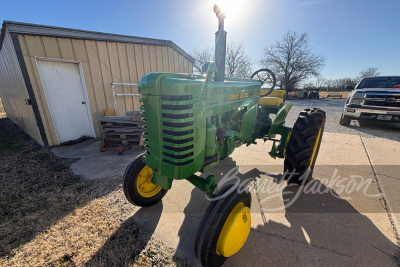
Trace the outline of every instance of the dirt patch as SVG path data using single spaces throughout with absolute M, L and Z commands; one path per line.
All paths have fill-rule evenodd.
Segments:
M 152 236 L 152 232 L 138 225 L 131 216 L 139 208 L 127 203 L 123 195 L 120 178 L 88 180 L 73 174 L 69 167 L 77 159 L 61 159 L 52 154 L 49 149 L 41 147 L 33 141 L 11 122 L 7 119 L 0 119 L 0 208 L 0 266 L 141 266 L 190 265 L 184 261 L 172 257 L 176 252 Z

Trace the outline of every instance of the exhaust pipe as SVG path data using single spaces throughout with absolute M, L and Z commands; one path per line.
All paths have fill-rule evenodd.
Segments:
M 224 29 L 224 23 L 225 15 L 220 9 L 217 5 L 214 5 L 214 12 L 216 15 L 218 19 L 218 30 L 215 35 L 215 55 L 216 73 L 214 79 L 215 82 L 224 82 L 225 73 L 225 69 L 226 47 L 226 39 L 227 33 Z

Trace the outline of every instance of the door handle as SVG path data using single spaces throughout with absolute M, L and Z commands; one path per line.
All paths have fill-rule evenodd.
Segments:
M 82 101 L 82 104 L 86 104 L 86 102 Z

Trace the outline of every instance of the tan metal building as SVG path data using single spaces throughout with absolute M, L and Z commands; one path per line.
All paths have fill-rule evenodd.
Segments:
M 87 135 L 100 138 L 101 129 L 99 124 L 94 117 L 102 114 L 102 110 L 114 109 L 114 100 L 111 83 L 138 83 L 143 75 L 150 72 L 192 73 L 193 58 L 171 41 L 112 34 L 16 22 L 4 21 L 2 26 L 0 40 L 0 93 L 7 116 L 34 139 L 43 145 L 55 145 Z M 139 110 L 139 96 L 121 96 L 116 98 L 119 114 L 125 115 L 125 111 Z M 137 93 L 137 86 L 133 85 L 129 86 L 115 85 L 115 92 L 125 94 Z

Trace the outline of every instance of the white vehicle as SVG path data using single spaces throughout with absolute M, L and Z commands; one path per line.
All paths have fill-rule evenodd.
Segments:
M 346 101 L 339 123 L 342 125 L 346 125 L 350 124 L 351 120 L 367 119 L 388 121 L 393 122 L 400 122 L 400 76 L 379 76 L 377 77 L 371 77 L 365 78 L 358 83 L 353 91 L 349 95 Z

